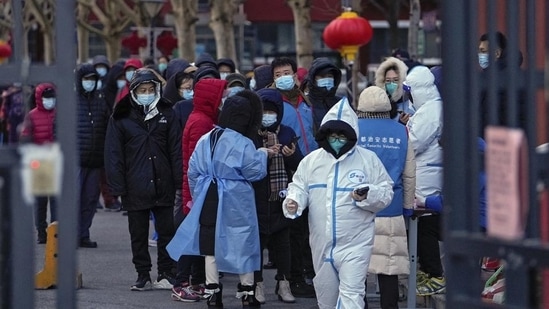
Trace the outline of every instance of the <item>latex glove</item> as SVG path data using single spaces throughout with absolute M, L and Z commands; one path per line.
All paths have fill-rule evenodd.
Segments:
M 287 212 L 291 215 L 295 215 L 297 211 L 298 207 L 298 206 L 297 202 L 291 199 L 287 199 L 286 208 Z
M 411 217 L 413 215 L 414 211 L 415 210 L 411 209 L 404 208 L 403 211 L 403 215 L 406 217 Z
M 416 206 L 419 207 L 424 208 L 425 206 L 425 200 L 426 198 L 422 196 L 416 196 L 415 198 Z

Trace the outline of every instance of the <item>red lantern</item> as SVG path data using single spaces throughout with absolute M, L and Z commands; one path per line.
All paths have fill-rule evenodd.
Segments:
M 147 39 L 142 37 L 138 37 L 137 31 L 133 31 L 132 34 L 123 38 L 121 44 L 122 42 L 123 47 L 127 48 L 133 56 L 134 55 L 139 54 L 139 48 L 146 47 L 147 45 Z
M 161 51 L 163 55 L 171 55 L 173 50 L 177 47 L 177 40 L 172 34 L 170 31 L 164 31 L 157 37 L 156 42 L 156 47 Z
M 12 53 L 12 50 L 10 44 L 9 44 L 4 41 L 0 40 L 0 63 L 1 63 L 6 59 L 10 57 Z
M 333 49 L 339 50 L 342 56 L 349 61 L 354 61 L 359 47 L 368 43 L 372 38 L 373 34 L 373 30 L 369 22 L 364 18 L 360 17 L 354 12 L 346 11 L 334 20 L 330 22 L 323 32 L 323 39 L 327 46 Z

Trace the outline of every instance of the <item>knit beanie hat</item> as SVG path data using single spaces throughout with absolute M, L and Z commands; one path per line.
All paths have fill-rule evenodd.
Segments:
M 359 97 L 358 105 L 357 110 L 361 112 L 389 112 L 391 109 L 391 104 L 389 99 L 385 90 L 379 87 L 375 86 L 371 86 L 362 91 Z

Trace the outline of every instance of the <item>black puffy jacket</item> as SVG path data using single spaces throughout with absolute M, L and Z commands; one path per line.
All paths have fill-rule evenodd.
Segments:
M 88 168 L 100 168 L 104 166 L 103 156 L 106 131 L 109 114 L 107 105 L 103 94 L 95 89 L 90 92 L 86 92 L 82 86 L 82 80 L 83 76 L 95 74 L 96 81 L 98 80 L 98 76 L 92 64 L 85 64 L 80 66 L 76 73 L 76 87 L 78 95 L 78 126 L 77 130 L 79 154 L 80 158 L 80 166 Z
M 158 114 L 145 122 L 142 107 L 135 104 L 129 96 L 125 96 L 116 106 L 108 125 L 105 156 L 107 179 L 109 188 L 114 196 L 121 196 L 124 210 L 136 210 L 149 209 L 153 207 L 174 207 L 175 191 L 182 187 L 181 128 L 173 110 L 168 102 L 162 99 L 157 104 Z

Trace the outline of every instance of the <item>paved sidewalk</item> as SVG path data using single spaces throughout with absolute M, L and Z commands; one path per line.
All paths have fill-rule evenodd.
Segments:
M 91 239 L 98 242 L 98 248 L 94 249 L 81 248 L 77 250 L 79 270 L 82 274 L 83 280 L 83 288 L 77 291 L 78 308 L 88 309 L 147 308 L 206 308 L 206 302 L 202 301 L 195 303 L 184 303 L 171 300 L 171 292 L 166 290 L 158 290 L 142 292 L 136 292 L 130 291 L 130 285 L 136 280 L 137 275 L 131 262 L 131 253 L 129 235 L 127 228 L 127 217 L 118 213 L 106 212 L 102 210 L 97 211 L 91 231 Z M 275 283 L 274 276 L 275 270 L 264 270 L 266 289 L 266 304 L 261 308 L 283 308 L 310 309 L 317 308 L 316 299 L 297 298 L 296 304 L 285 304 L 279 301 L 274 293 Z M 223 301 L 226 309 L 237 308 L 242 308 L 240 300 L 235 298 L 238 276 L 227 274 L 220 280 L 224 285 Z M 35 308 L 51 309 L 56 307 L 57 290 L 36 290 L 35 295 Z M 44 251 L 45 245 L 36 245 L 35 255 L 36 259 L 36 271 L 42 270 L 44 261 Z M 156 248 L 149 248 L 153 262 L 152 279 L 156 280 Z M 379 303 L 375 298 L 369 301 L 370 309 L 379 308 Z

